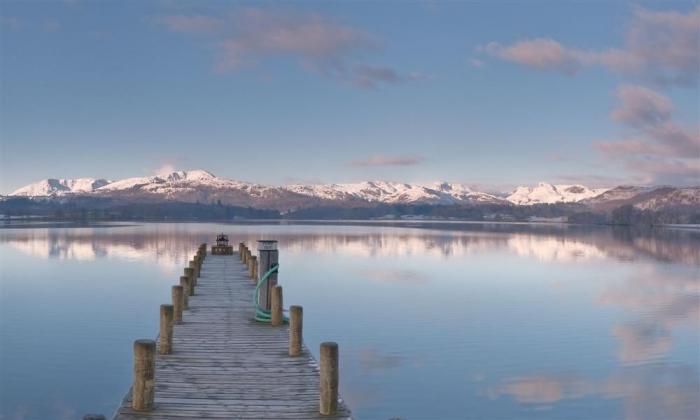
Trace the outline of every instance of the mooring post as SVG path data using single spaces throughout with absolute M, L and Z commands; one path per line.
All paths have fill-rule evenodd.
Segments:
M 170 354 L 172 350 L 172 338 L 173 328 L 174 310 L 173 305 L 165 304 L 160 305 L 160 345 L 159 352 L 161 355 Z
M 320 347 L 320 407 L 319 411 L 321 415 L 332 415 L 336 413 L 338 402 L 338 389 L 339 379 L 338 356 L 338 345 L 334 342 L 323 342 Z
M 132 408 L 135 410 L 148 411 L 153 409 L 154 399 L 155 377 L 155 353 L 156 345 L 155 341 L 146 339 L 135 340 L 133 348 L 134 354 L 134 374 L 132 390 Z
M 255 279 L 257 277 L 255 276 L 257 265 L 257 256 L 252 256 L 250 260 L 249 273 L 249 275 L 251 279 Z
M 244 244 L 241 242 L 240 242 L 238 247 L 239 257 L 241 260 L 242 262 L 243 254 L 243 250 Z
M 192 269 L 192 272 L 193 282 L 196 287 L 198 275 L 197 271 L 196 264 L 192 259 L 189 263 L 189 268 Z
M 302 306 L 292 305 L 289 310 L 290 317 L 289 322 L 289 356 L 295 357 L 300 355 L 303 341 L 303 310 Z
M 172 298 L 173 312 L 174 314 L 173 319 L 174 323 L 178 324 L 182 323 L 182 312 L 184 308 L 183 299 L 183 287 L 180 285 L 173 285 L 172 288 Z
M 259 267 L 258 263 L 257 256 L 253 256 L 253 263 L 252 278 L 256 285 L 259 279 L 258 267 Z
M 283 324 L 283 293 L 282 286 L 277 285 L 272 289 L 271 304 L 271 326 L 278 326 Z
M 195 291 L 195 288 L 193 268 L 188 267 L 184 269 L 185 278 L 186 277 L 187 277 L 189 286 L 189 296 L 193 296 Z
M 279 256 L 276 240 L 258 240 L 259 261 L 258 268 L 260 273 L 265 273 L 270 270 L 273 266 L 277 265 Z M 273 287 L 277 285 L 277 272 L 273 272 L 268 278 L 265 287 L 261 287 L 259 297 L 259 306 L 267 310 L 271 310 L 271 292 Z
M 181 276 L 180 279 L 180 286 L 182 287 L 183 291 L 183 310 L 187 310 L 189 307 L 188 303 L 190 294 L 189 289 L 189 281 L 187 277 L 185 276 Z
M 197 254 L 194 259 L 196 265 L 195 268 L 195 272 L 197 277 L 199 278 L 201 274 L 202 262 L 202 258 L 201 254 Z

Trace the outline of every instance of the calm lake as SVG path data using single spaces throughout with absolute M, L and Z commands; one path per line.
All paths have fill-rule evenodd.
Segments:
M 74 228 L 41 227 L 0 229 L 0 419 L 76 419 L 89 412 L 111 415 L 131 383 L 132 340 L 157 336 L 160 303 L 170 303 L 170 289 L 200 242 L 212 242 L 216 233 L 229 233 L 232 242 L 278 239 L 280 251 L 280 284 L 284 285 L 285 303 L 304 305 L 304 341 L 316 356 L 321 341 L 338 341 L 341 355 L 341 392 L 358 419 L 693 419 L 700 413 L 700 230 L 682 229 L 639 230 L 549 225 L 422 223 L 403 225 L 332 225 L 310 224 L 248 225 L 183 223 L 179 224 L 127 224 Z

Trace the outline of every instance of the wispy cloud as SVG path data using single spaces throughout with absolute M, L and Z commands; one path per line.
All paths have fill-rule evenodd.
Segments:
M 700 5 L 687 13 L 672 11 L 652 11 L 641 8 L 636 9 L 632 20 L 626 29 L 624 47 L 601 50 L 589 50 L 565 46 L 555 40 L 548 38 L 536 38 L 517 41 L 507 46 L 494 41 L 476 50 L 501 59 L 537 69 L 573 74 L 585 67 L 601 66 L 616 73 L 640 76 L 661 84 L 691 84 L 697 81 L 700 73 L 700 30 L 698 26 L 700 19 Z
M 347 163 L 351 166 L 367 167 L 376 166 L 408 166 L 420 164 L 425 160 L 423 157 L 411 155 L 401 156 L 374 155 L 365 159 L 354 160 Z
M 202 15 L 165 15 L 154 18 L 154 23 L 161 25 L 172 31 L 186 33 L 213 33 L 224 28 L 224 20 L 219 18 Z
M 619 88 L 616 95 L 620 104 L 611 112 L 611 118 L 631 130 L 633 137 L 622 140 L 597 142 L 596 146 L 606 156 L 613 159 L 623 159 L 627 168 L 646 176 L 648 182 L 693 184 L 697 184 L 700 177 L 700 126 L 685 128 L 673 121 L 672 116 L 674 108 L 669 98 L 648 88 L 634 85 L 626 85 Z
M 395 84 L 412 78 L 400 74 L 397 70 L 387 66 L 370 65 L 365 62 L 367 56 L 381 51 L 382 47 L 379 39 L 364 31 L 319 13 L 297 13 L 286 11 L 272 11 L 256 8 L 248 8 L 223 17 L 216 17 L 201 15 L 166 15 L 155 18 L 154 22 L 174 32 L 211 35 L 216 55 L 216 69 L 221 72 L 232 72 L 248 67 L 258 66 L 271 59 L 284 58 L 295 60 L 300 68 L 359 87 L 372 89 L 384 84 Z

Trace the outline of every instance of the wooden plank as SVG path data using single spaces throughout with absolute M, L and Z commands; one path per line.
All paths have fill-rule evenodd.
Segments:
M 113 419 L 159 420 L 164 419 L 344 419 L 351 418 L 351 412 L 341 399 L 336 416 L 320 416 L 319 411 L 319 366 L 307 348 L 303 346 L 300 357 L 288 357 L 288 326 L 273 327 L 254 321 L 253 295 L 254 283 L 250 279 L 249 272 L 237 253 L 232 256 L 206 255 L 194 294 L 189 299 L 189 309 L 183 311 L 182 324 L 173 325 L 172 354 L 156 356 L 155 409 L 149 412 L 136 412 L 131 407 L 131 391 L 127 393 Z

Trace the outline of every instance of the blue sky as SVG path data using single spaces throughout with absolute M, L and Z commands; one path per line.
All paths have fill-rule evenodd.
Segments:
M 1 2 L 0 11 L 0 192 L 7 193 L 25 184 L 47 177 L 101 177 L 113 179 L 153 174 L 166 169 L 206 169 L 220 176 L 271 184 L 298 182 L 345 182 L 372 179 L 419 182 L 449 180 L 498 190 L 541 181 L 605 186 L 619 184 L 700 184 L 700 142 L 698 132 L 698 2 L 631 3 L 627 2 L 214 2 L 164 1 L 78 2 Z

